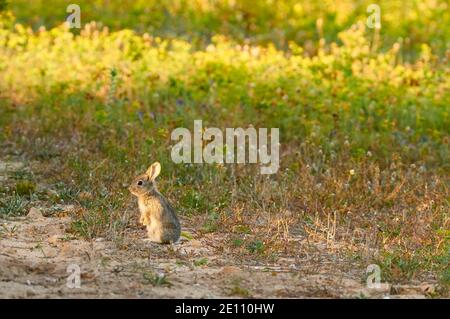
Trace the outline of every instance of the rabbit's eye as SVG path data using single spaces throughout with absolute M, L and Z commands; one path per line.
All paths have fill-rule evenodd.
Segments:
M 137 184 L 140 186 L 144 185 L 143 184 L 143 181 L 140 180 L 140 182 L 139 180 Z

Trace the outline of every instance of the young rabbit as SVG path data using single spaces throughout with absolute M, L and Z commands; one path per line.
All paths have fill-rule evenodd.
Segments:
M 140 223 L 146 226 L 149 240 L 160 243 L 171 243 L 175 242 L 179 239 L 181 230 L 180 223 L 174 210 L 168 201 L 156 188 L 155 178 L 160 174 L 161 166 L 159 162 L 154 162 L 145 173 L 136 177 L 129 188 L 129 191 L 138 198 L 138 202 L 140 213 Z

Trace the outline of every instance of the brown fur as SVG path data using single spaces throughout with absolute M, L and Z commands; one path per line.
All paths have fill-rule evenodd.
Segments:
M 130 192 L 138 198 L 138 202 L 140 213 L 140 223 L 146 226 L 149 239 L 155 242 L 162 243 L 170 243 L 178 240 L 181 232 L 180 224 L 175 211 L 168 201 L 156 188 L 155 178 L 159 175 L 160 169 L 160 164 L 156 162 L 150 166 L 146 173 L 136 177 L 129 188 Z

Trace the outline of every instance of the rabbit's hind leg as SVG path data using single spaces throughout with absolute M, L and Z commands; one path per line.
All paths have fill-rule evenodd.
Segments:
M 154 242 L 158 243 L 162 243 L 161 233 L 156 229 L 155 228 L 150 226 L 151 225 L 147 225 L 147 232 L 148 240 Z

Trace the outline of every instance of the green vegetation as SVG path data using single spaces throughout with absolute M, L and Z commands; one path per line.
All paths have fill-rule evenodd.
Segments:
M 0 199 L 0 216 L 1 218 L 10 217 L 20 216 L 26 214 L 26 210 L 29 202 L 22 197 L 17 195 L 12 195 L 14 196 L 11 196 Z
M 229 249 L 252 258 L 275 257 L 300 251 L 292 236 L 307 236 L 310 241 L 334 242 L 358 255 L 377 250 L 370 258 L 379 262 L 386 277 L 393 281 L 416 277 L 429 271 L 448 283 L 448 258 L 449 198 L 450 83 L 447 46 L 450 23 L 448 1 L 382 1 L 382 29 L 378 32 L 365 27 L 367 1 L 272 1 L 121 1 L 119 5 L 109 1 L 79 1 L 84 27 L 80 30 L 69 30 L 62 24 L 67 1 L 12 1 L 0 20 L 0 146 L 0 156 L 13 152 L 48 167 L 40 177 L 58 193 L 54 201 L 79 204 L 80 212 L 74 215 L 73 232 L 86 238 L 122 236 L 137 208 L 126 185 L 156 159 L 162 163 L 160 189 L 168 196 L 185 220 L 202 233 L 233 233 Z M 202 119 L 205 127 L 279 127 L 281 142 L 281 168 L 275 176 L 262 176 L 255 165 L 185 165 L 173 163 L 170 158 L 170 132 L 179 126 L 193 130 L 193 119 Z M 23 204 L 16 196 L 1 201 L 0 215 L 23 210 Z M 33 185 L 21 183 L 19 196 L 34 191 Z M 249 294 L 238 287 L 231 293 L 244 296 Z M 158 284 L 158 279 L 148 277 L 147 281 Z M 84 23 L 92 19 L 103 23 Z
M 114 31 L 126 28 L 166 38 L 181 38 L 190 41 L 196 45 L 206 45 L 215 34 L 225 34 L 237 41 L 255 44 L 274 44 L 280 48 L 288 48 L 290 40 L 304 44 L 313 54 L 318 48 L 318 43 L 321 38 L 329 42 L 338 40 L 339 32 L 348 29 L 357 21 L 367 21 L 367 7 L 374 2 L 369 0 L 312 1 L 302 0 L 231 0 L 124 0 L 120 1 L 98 0 L 78 0 L 82 15 L 82 22 L 100 21 Z M 421 0 L 402 1 L 383 0 L 375 2 L 380 5 L 382 17 L 382 46 L 390 46 L 401 39 L 403 58 L 409 59 L 414 51 L 420 51 L 421 43 L 427 43 L 434 49 L 441 53 L 445 52 L 450 34 L 450 29 L 446 26 L 450 25 L 449 5 L 447 1 Z M 41 26 L 52 27 L 58 26 L 67 16 L 66 7 L 74 1 L 64 0 L 52 0 L 51 4 L 45 0 L 15 0 L 10 3 L 11 8 L 20 23 L 29 25 L 36 29 Z
M 194 260 L 194 266 L 199 267 L 204 266 L 208 264 L 208 259 L 206 258 L 202 258 Z
M 153 285 L 154 286 L 172 286 L 172 282 L 171 284 L 165 274 L 157 274 L 145 272 L 143 274 L 144 281 Z
M 236 278 L 231 281 L 232 286 L 229 292 L 229 295 L 232 296 L 238 296 L 243 298 L 247 298 L 251 297 L 251 292 L 246 288 L 242 286 L 242 281 L 244 281 L 240 278 Z

